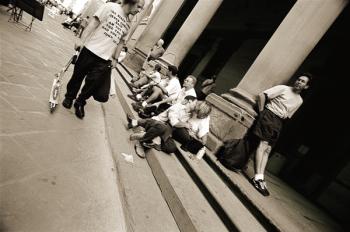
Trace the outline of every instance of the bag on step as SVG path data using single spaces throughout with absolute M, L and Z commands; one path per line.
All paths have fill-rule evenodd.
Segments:
M 217 157 L 221 164 L 227 168 L 233 171 L 238 171 L 242 169 L 246 166 L 249 159 L 250 155 L 254 150 L 255 147 L 252 142 L 245 138 L 241 138 L 243 139 L 234 139 L 226 141 L 222 147 L 218 150 Z

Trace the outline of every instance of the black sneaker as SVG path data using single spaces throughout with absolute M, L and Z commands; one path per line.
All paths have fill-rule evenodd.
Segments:
M 182 144 L 180 147 L 183 151 L 188 152 L 188 150 L 186 146 Z
M 84 106 L 76 103 L 74 105 L 75 110 L 75 114 L 79 119 L 83 119 L 85 115 L 84 108 Z
M 269 196 L 270 194 L 268 190 L 267 189 L 266 182 L 263 180 L 256 180 L 255 181 L 254 176 L 251 180 L 252 183 L 255 188 L 264 196 Z
M 148 142 L 150 143 L 146 142 L 143 142 L 142 145 L 143 146 L 147 148 L 153 148 L 159 151 L 161 150 L 160 145 L 157 144 L 153 142 Z
M 142 112 L 138 112 L 138 116 L 143 119 L 147 119 L 152 117 L 152 115 L 146 113 L 141 111 Z
M 62 103 L 62 104 L 65 108 L 70 109 L 72 107 L 73 101 L 73 100 L 65 98 Z
M 126 118 L 128 123 L 127 126 L 128 130 L 129 129 L 133 128 L 132 123 L 132 117 L 128 114 L 126 114 Z
M 142 108 L 142 107 L 141 103 L 137 102 L 136 103 L 132 103 L 131 105 L 133 109 L 137 112 Z
M 138 101 L 135 95 L 131 94 L 128 94 L 127 96 L 134 101 Z

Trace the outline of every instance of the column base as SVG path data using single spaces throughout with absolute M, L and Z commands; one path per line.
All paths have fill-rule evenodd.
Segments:
M 254 109 L 256 102 L 254 98 L 248 93 L 241 89 L 235 88 L 229 90 L 229 93 L 222 94 L 221 96 L 228 101 L 238 106 L 246 111 L 251 115 L 255 117 L 258 115 Z
M 207 145 L 211 151 L 216 151 L 218 147 L 225 141 L 231 139 L 237 139 L 241 138 L 246 134 L 248 130 L 252 125 L 255 119 L 256 113 L 253 109 L 248 111 L 243 107 L 231 101 L 229 101 L 222 97 L 212 93 L 206 99 L 206 101 L 212 104 L 212 108 L 210 126 L 210 134 Z
M 127 56 L 123 62 L 126 65 L 135 71 L 139 73 L 141 70 L 146 59 L 147 55 L 147 54 L 136 48 L 134 48 L 131 53 Z

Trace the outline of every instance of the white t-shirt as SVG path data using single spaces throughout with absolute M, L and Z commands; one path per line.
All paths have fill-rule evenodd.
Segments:
M 152 82 L 153 80 L 153 84 L 157 84 L 161 82 L 162 78 L 161 80 L 161 74 L 159 72 L 155 71 L 153 72 L 149 75 L 149 77 L 151 80 Z
M 208 133 L 209 133 L 209 130 L 210 116 L 207 117 L 203 119 L 198 119 L 195 114 L 194 116 L 189 119 L 188 122 L 190 126 L 190 127 L 189 131 L 190 135 L 194 136 L 198 138 L 202 138 L 204 136 Z
M 190 95 L 191 96 L 197 97 L 196 93 L 194 88 L 192 88 L 186 91 L 185 88 L 182 88 L 177 97 L 174 101 L 173 104 L 176 103 L 181 103 L 183 101 L 185 97 Z
M 169 78 L 163 76 L 163 77 L 160 83 L 159 82 L 159 86 L 162 86 L 164 88 L 168 85 L 169 81 Z
M 286 117 L 291 118 L 292 116 L 297 110 L 301 105 L 303 102 L 302 98 L 301 98 L 300 94 L 294 92 L 292 87 L 283 85 L 278 85 L 264 91 L 265 94 L 267 94 L 269 100 L 265 107 L 281 118 L 285 119 Z
M 175 99 L 178 95 L 181 90 L 181 85 L 178 79 L 179 78 L 171 78 L 168 83 L 168 84 L 165 88 L 168 94 L 168 98 L 169 97 L 173 99 Z
M 190 117 L 190 113 L 188 112 L 186 112 L 186 106 L 181 104 L 182 103 L 178 103 L 173 105 L 165 111 L 156 116 L 153 116 L 152 119 L 163 122 L 168 122 L 169 120 L 170 125 L 173 126 L 177 124 L 179 122 L 186 122 L 188 121 Z
M 98 56 L 105 60 L 109 60 L 114 53 L 117 46 L 121 40 L 125 41 L 125 38 L 130 28 L 130 24 L 129 20 L 127 16 L 124 12 L 120 4 L 109 2 L 100 7 L 93 17 L 97 17 L 100 23 L 96 29 L 87 40 L 85 47 L 92 52 Z

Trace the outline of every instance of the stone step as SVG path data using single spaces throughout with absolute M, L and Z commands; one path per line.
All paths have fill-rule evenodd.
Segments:
M 147 160 L 164 198 L 177 224 L 181 231 L 229 231 L 210 205 L 191 178 L 174 155 L 171 156 L 161 152 L 152 149 L 147 152 Z M 125 97 L 129 92 L 123 79 L 117 77 L 116 80 L 118 97 L 121 98 L 121 104 L 125 112 L 133 113 L 130 107 L 131 100 Z
M 121 64 L 117 64 L 128 73 L 130 77 L 135 76 L 139 75 L 138 74 L 138 73 L 131 69 L 129 67 L 122 63 L 119 63 Z
M 181 231 L 211 231 L 215 232 L 220 231 L 236 231 L 226 225 L 225 225 L 194 182 L 190 175 L 188 174 L 174 154 L 170 155 L 151 149 L 146 153 L 146 158 L 158 183 L 164 197 Z
M 213 221 L 218 222 L 220 226 L 224 226 L 228 231 L 267 231 L 251 214 L 240 202 L 239 200 L 228 188 L 205 162 L 201 161 L 198 167 L 192 165 L 191 161 L 187 158 L 187 155 L 177 154 L 178 159 L 165 154 L 165 153 L 156 151 L 152 149 L 147 153 L 147 160 L 158 183 L 163 195 L 169 206 L 180 229 L 187 231 L 191 228 L 191 230 L 198 230 L 203 223 L 196 224 L 201 218 L 205 218 L 209 215 L 201 215 L 201 210 L 194 208 L 195 205 L 188 203 L 188 199 L 193 199 L 196 193 L 195 199 L 203 201 L 199 205 L 208 207 L 204 212 L 211 212 L 212 216 L 210 217 L 209 222 L 213 223 Z M 133 101 L 125 96 L 130 93 L 124 81 L 131 79 L 130 74 L 118 66 L 119 74 L 124 75 L 124 78 L 116 78 L 117 86 L 121 87 L 118 93 L 119 98 L 123 101 L 125 105 L 124 110 L 130 114 L 133 114 L 130 105 Z M 188 190 L 190 198 L 185 198 L 183 193 Z M 181 176 L 181 183 L 176 175 Z M 204 231 L 208 231 L 207 227 Z M 213 219 L 214 215 L 216 219 Z
M 126 221 L 127 231 L 143 232 L 166 231 L 179 232 L 179 229 L 167 204 L 163 197 L 161 192 L 150 168 L 146 161 L 138 157 L 134 152 L 133 143 L 128 140 L 130 132 L 126 130 L 126 122 L 124 111 L 122 107 L 127 103 L 123 103 L 117 98 L 111 98 L 108 102 L 102 105 L 104 111 L 108 138 L 113 156 L 116 165 L 117 179 L 122 200 L 124 214 Z M 125 155 L 132 157 L 132 162 L 128 161 Z M 121 90 L 117 86 L 117 93 L 120 94 Z M 112 75 L 117 75 L 114 70 Z M 120 123 L 124 121 L 125 123 Z
M 114 79 L 117 81 L 120 81 L 118 80 L 122 79 L 125 86 L 131 91 L 132 89 L 133 88 L 129 85 L 128 84 L 132 78 L 132 75 L 123 68 L 124 67 L 119 64 L 118 64 L 116 68 L 116 71 L 118 78 Z
M 231 231 L 234 229 L 240 231 L 271 231 L 271 227 L 262 220 L 259 221 L 246 206 L 242 203 L 240 198 L 231 190 L 204 160 L 200 160 L 192 159 L 188 156 L 191 154 L 180 149 L 177 155 L 186 170 L 191 173 L 192 177 L 203 193 L 207 195 L 207 199 L 212 202 L 213 207 L 216 208 L 217 213 L 225 223 L 229 226 Z M 265 229 L 264 227 L 261 223 L 265 224 Z
M 226 185 L 230 187 L 240 194 L 242 201 L 251 208 L 255 211 L 258 216 L 256 217 L 264 218 L 264 220 L 268 222 L 274 230 L 281 231 L 285 231 L 280 228 L 277 224 L 275 220 L 268 216 L 265 211 L 258 207 L 258 201 L 269 199 L 260 195 L 249 182 L 249 180 L 241 173 L 237 173 L 227 169 L 219 162 L 214 154 L 209 151 L 207 151 L 204 159 L 213 170 L 224 179 Z
M 269 189 L 271 196 L 265 197 L 258 193 L 249 182 L 250 177 L 254 175 L 252 162 L 248 165 L 248 169 L 244 172 L 240 173 L 236 173 L 225 168 L 210 151 L 206 153 L 205 160 L 225 182 L 225 184 L 236 191 L 241 197 L 242 201 L 256 213 L 258 217 L 269 223 L 273 231 L 284 231 L 289 232 L 306 230 L 304 231 L 325 231 L 321 221 L 326 218 L 318 219 L 314 219 L 321 222 L 313 225 L 306 220 L 307 217 L 316 217 L 307 213 L 314 207 L 301 196 L 282 182 L 277 180 L 273 180 L 273 177 L 266 173 L 266 178 L 268 186 L 272 186 Z M 303 205 L 301 208 L 298 204 Z
M 251 214 L 262 224 L 265 230 L 272 231 L 340 231 L 339 226 L 324 213 L 306 199 L 277 178 L 266 172 L 266 178 L 271 194 L 269 197 L 265 197 L 256 191 L 254 187 L 250 184 L 249 179 L 253 174 L 252 165 L 249 165 L 247 172 L 241 173 L 236 173 L 229 170 L 224 167 L 217 161 L 215 156 L 210 151 L 205 155 L 204 159 L 231 191 L 236 195 L 246 208 L 250 210 Z M 213 203 L 213 198 L 208 193 L 211 186 L 205 188 L 201 182 L 207 183 L 203 176 L 203 181 L 198 181 L 189 167 L 184 166 L 192 177 L 214 209 L 219 213 L 220 218 L 225 223 L 226 228 L 230 228 L 228 221 L 227 223 L 228 214 L 224 211 L 225 203 Z M 213 139 L 214 146 L 210 146 L 210 148 L 217 148 L 216 143 Z M 217 205 L 223 208 L 218 210 Z

